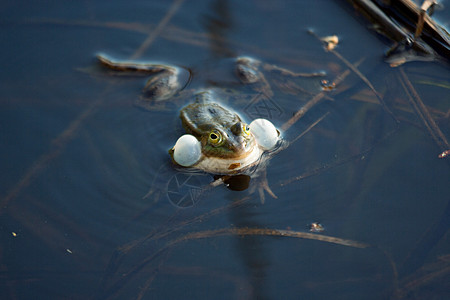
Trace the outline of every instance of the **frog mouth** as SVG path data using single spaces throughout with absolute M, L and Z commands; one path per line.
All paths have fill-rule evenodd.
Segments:
M 208 173 L 225 175 L 228 174 L 236 174 L 240 171 L 244 169 L 257 163 L 262 155 L 262 150 L 258 147 L 253 147 L 251 150 L 238 157 L 227 158 L 223 158 L 216 156 L 205 156 L 196 164 L 191 167 L 197 168 L 203 170 Z

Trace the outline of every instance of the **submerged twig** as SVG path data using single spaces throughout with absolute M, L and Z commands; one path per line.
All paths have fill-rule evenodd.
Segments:
M 450 266 L 448 261 L 439 260 L 435 262 L 428 264 L 424 266 L 418 270 L 412 275 L 403 280 L 401 286 L 395 290 L 395 296 L 400 299 L 403 298 L 412 292 L 416 291 L 437 279 L 446 276 L 450 273 Z
M 285 76 L 296 77 L 320 77 L 325 76 L 325 72 L 305 73 L 294 72 L 288 69 L 280 67 L 275 65 L 269 64 L 263 64 L 263 69 L 266 71 L 277 71 L 281 73 L 281 75 Z
M 222 228 L 224 229 L 210 230 L 190 233 L 178 238 L 167 245 L 167 247 L 171 247 L 181 242 L 191 240 L 208 238 L 231 235 L 240 236 L 269 236 L 288 237 L 305 239 L 322 241 L 323 242 L 332 243 L 355 248 L 364 248 L 371 247 L 371 245 L 364 243 L 346 239 L 312 233 L 302 232 L 290 230 L 286 230 L 262 228 Z
M 445 136 L 442 132 L 437 124 L 431 116 L 431 115 L 427 108 L 424 104 L 419 95 L 410 81 L 403 69 L 404 68 L 400 68 L 400 81 L 408 98 L 416 113 L 422 121 L 435 142 L 441 149 L 442 152 L 450 148 L 450 146 Z

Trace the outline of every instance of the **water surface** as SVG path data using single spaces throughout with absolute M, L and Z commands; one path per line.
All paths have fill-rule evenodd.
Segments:
M 449 260 L 449 160 L 437 158 L 443 149 L 420 119 L 400 81 L 404 72 L 444 136 L 449 138 L 449 71 L 445 62 L 415 62 L 393 69 L 383 61 L 383 54 L 390 45 L 388 41 L 367 28 L 367 23 L 345 1 L 153 1 L 132 3 L 124 1 L 68 3 L 48 1 L 45 5 L 7 3 L 1 12 L 0 99 L 1 165 L 0 250 L 1 294 L 8 299 L 52 298 L 237 299 L 375 299 L 386 298 L 417 299 L 425 297 L 448 298 Z M 182 133 L 177 106 L 169 103 L 164 110 L 147 111 L 134 105 L 146 79 L 112 76 L 98 67 L 94 54 L 101 52 L 119 58 L 162 62 L 189 68 L 193 74 L 188 89 L 215 87 L 233 88 L 242 94 L 251 92 L 238 84 L 229 68 L 232 58 L 244 54 L 299 73 L 325 71 L 330 82 L 349 68 L 342 61 L 326 50 L 307 30 L 312 29 L 320 36 L 337 34 L 341 40 L 337 51 L 352 63 L 360 62 L 358 67 L 382 96 L 389 109 L 384 108 L 363 80 L 351 71 L 344 81 L 282 135 L 291 141 L 321 117 L 326 117 L 299 140 L 272 159 L 267 168 L 267 179 L 277 199 L 267 194 L 263 204 L 257 191 L 250 193 L 256 181 L 252 179 L 249 190 L 236 192 L 222 186 L 204 192 L 180 186 L 184 179 L 199 187 L 212 181 L 209 174 L 185 174 L 173 168 L 167 151 Z M 296 79 L 297 90 L 290 92 L 274 87 L 274 96 L 266 102 L 274 110 L 255 110 L 251 102 L 226 102 L 248 121 L 263 116 L 280 128 L 292 115 L 321 91 L 320 78 Z M 266 235 L 218 234 L 232 228 L 271 229 L 307 232 L 310 222 L 320 222 L 325 228 L 323 235 L 354 241 L 350 244 Z M 194 193 L 184 202 L 176 202 L 171 190 Z M 437 13 L 439 21 L 449 19 L 448 9 Z M 276 87 L 276 76 L 266 75 Z

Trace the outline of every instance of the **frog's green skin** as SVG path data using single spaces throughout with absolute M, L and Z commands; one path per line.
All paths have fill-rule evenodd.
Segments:
M 237 114 L 229 110 L 214 102 L 202 101 L 198 101 L 188 105 L 181 110 L 180 115 L 181 120 L 186 132 L 196 137 L 201 142 L 202 156 L 198 162 L 191 167 L 215 174 L 234 174 L 239 173 L 244 169 L 255 164 L 260 158 L 263 152 L 257 143 L 255 138 L 248 127 Z M 208 95 L 210 92 L 203 92 Z

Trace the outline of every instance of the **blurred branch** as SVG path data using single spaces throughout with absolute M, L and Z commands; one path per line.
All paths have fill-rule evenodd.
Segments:
M 388 56 L 402 47 L 402 51 L 411 49 L 417 52 L 417 58 L 420 59 L 422 55 L 435 57 L 437 53 L 447 60 L 450 59 L 450 35 L 446 30 L 437 24 L 427 13 L 432 10 L 437 1 L 425 0 L 422 7 L 418 7 L 412 0 L 390 0 L 386 1 L 376 0 L 348 0 L 361 12 L 373 23 L 376 24 L 381 32 L 396 43 L 387 53 Z M 414 60 L 413 55 L 410 56 L 399 63 L 409 60 Z
M 421 98 L 410 81 L 406 74 L 402 68 L 400 68 L 400 81 L 408 98 L 416 113 L 422 121 L 430 134 L 442 151 L 450 149 L 450 146 L 445 136 L 442 132 L 437 124 L 431 116 L 431 115 L 427 108 L 424 104 Z

